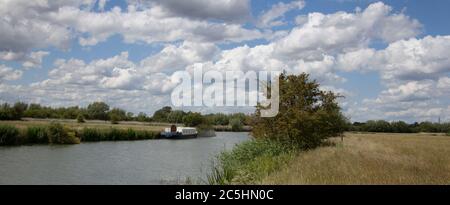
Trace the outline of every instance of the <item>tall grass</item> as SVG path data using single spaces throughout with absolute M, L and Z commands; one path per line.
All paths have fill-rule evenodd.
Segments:
M 77 144 L 83 141 L 112 141 L 135 140 L 155 139 L 159 137 L 159 132 L 153 131 L 128 129 L 108 128 L 105 129 L 85 128 L 81 130 L 71 129 L 59 123 L 54 122 L 49 125 L 43 126 L 33 126 L 18 128 L 11 125 L 0 125 L 0 145 L 11 145 L 34 144 Z
M 155 139 L 159 137 L 159 132 L 154 131 L 138 130 L 134 130 L 130 128 L 125 130 L 126 129 L 118 129 L 114 128 L 106 129 L 84 128 L 79 134 L 81 141 L 113 141 L 134 140 Z
M 346 133 L 346 138 L 342 141 L 339 139 L 331 139 L 336 142 L 336 146 L 319 147 L 318 149 L 308 151 L 300 153 L 293 159 L 289 162 L 289 166 L 273 173 L 261 181 L 261 184 L 450 184 L 450 141 L 447 137 L 439 135 L 435 136 L 431 134 L 412 134 L 370 133 L 364 134 Z
M 26 131 L 27 141 L 28 143 L 33 144 L 45 144 L 49 143 L 48 133 L 47 132 L 47 128 L 42 126 L 35 126 L 31 127 L 28 127 Z
M 12 145 L 16 144 L 17 140 L 19 137 L 19 129 L 16 128 L 16 127 L 8 125 L 0 125 L 0 145 Z
M 279 169 L 285 165 L 296 153 L 294 149 L 285 145 L 285 144 L 270 140 L 252 140 L 237 145 L 232 151 L 222 153 L 218 156 L 217 161 L 213 164 L 211 172 L 207 177 L 207 184 L 241 184 L 254 183 L 259 181 L 274 171 Z

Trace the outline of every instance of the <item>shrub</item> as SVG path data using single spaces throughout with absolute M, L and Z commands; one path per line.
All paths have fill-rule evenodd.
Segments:
M 49 125 L 48 130 L 48 135 L 49 143 L 56 144 L 76 144 L 80 143 L 80 139 L 76 137 L 76 133 L 68 129 L 61 124 L 59 123 L 53 122 Z
M 16 127 L 8 125 L 0 125 L 0 145 L 15 145 L 19 136 L 19 131 Z
M 78 114 L 77 118 L 77 122 L 80 123 L 85 123 L 85 119 L 83 115 L 82 114 Z
M 230 120 L 230 122 L 231 128 L 233 132 L 242 131 L 243 129 L 243 125 L 242 121 L 238 118 L 234 118 Z

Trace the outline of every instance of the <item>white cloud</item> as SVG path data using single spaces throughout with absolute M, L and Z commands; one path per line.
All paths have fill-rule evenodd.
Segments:
M 343 70 L 371 70 L 378 71 L 384 80 L 391 84 L 400 81 L 404 81 L 428 79 L 436 79 L 446 73 L 450 73 L 450 57 L 447 53 L 450 48 L 450 36 L 427 36 L 421 39 L 412 38 L 408 40 L 402 40 L 389 44 L 387 48 L 377 51 L 373 49 L 363 49 L 346 53 L 339 56 L 339 67 Z
M 258 19 L 257 26 L 264 28 L 268 28 L 276 26 L 280 26 L 285 24 L 286 23 L 280 19 L 288 12 L 292 10 L 297 9 L 297 10 L 301 9 L 305 6 L 305 2 L 302 0 L 296 0 L 298 1 L 293 1 L 288 3 L 280 2 L 276 4 L 272 5 L 272 7 L 267 11 L 261 14 L 261 15 Z
M 162 72 L 170 74 L 177 70 L 183 70 L 187 66 L 194 63 L 206 61 L 214 58 L 214 56 L 220 51 L 214 44 L 210 43 L 197 43 L 185 41 L 178 45 L 167 44 L 160 52 L 155 55 L 150 56 L 141 61 L 140 65 L 145 69 L 150 72 Z
M 43 51 L 39 51 L 27 53 L 21 52 L 10 52 L 0 51 L 0 60 L 7 61 L 16 61 L 21 62 L 23 67 L 27 69 L 30 68 L 34 68 L 41 67 L 42 62 L 43 58 L 49 54 L 49 52 Z
M 5 80 L 15 80 L 20 79 L 22 75 L 22 71 L 18 70 L 14 70 L 14 69 L 1 64 L 0 65 L 0 82 L 4 81 Z
M 138 8 L 145 9 L 149 7 L 157 5 L 161 7 L 165 12 L 170 14 L 174 16 L 180 16 L 195 19 L 212 19 L 228 21 L 239 21 L 248 20 L 250 17 L 250 0 L 216 0 L 212 1 L 208 0 L 192 0 L 188 1 L 170 0 L 128 0 L 129 3 L 138 7 Z
M 308 14 L 308 20 L 304 23 L 294 28 L 286 37 L 279 40 L 275 49 L 282 56 L 307 58 L 321 58 L 323 53 L 334 54 L 354 50 L 360 48 L 366 48 L 369 44 L 375 40 L 382 40 L 386 42 L 391 42 L 402 39 L 416 36 L 420 32 L 421 24 L 416 20 L 414 20 L 403 14 L 391 14 L 392 8 L 380 2 L 369 5 L 364 11 L 355 13 L 338 12 L 333 14 L 311 13 Z M 403 27 L 397 27 L 398 23 Z

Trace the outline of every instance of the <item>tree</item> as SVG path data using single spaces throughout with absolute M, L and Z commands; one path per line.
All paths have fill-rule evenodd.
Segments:
M 179 123 L 183 122 L 183 117 L 185 116 L 185 112 L 184 112 L 180 110 L 176 110 L 171 112 L 167 115 L 167 121 L 171 123 Z
M 187 126 L 197 126 L 203 123 L 204 122 L 203 117 L 200 113 L 194 112 L 188 112 L 183 118 L 183 124 L 185 124 Z
M 137 121 L 141 122 L 148 121 L 148 118 L 146 114 L 142 112 L 140 112 L 137 117 Z
M 132 112 L 127 112 L 126 116 L 126 120 L 133 120 L 134 116 L 134 113 Z
M 294 145 L 301 149 L 310 149 L 318 146 L 326 139 L 330 137 L 342 136 L 345 129 L 346 119 L 340 111 L 337 101 L 338 96 L 332 92 L 323 91 L 319 89 L 319 84 L 314 80 L 310 80 L 308 74 L 303 73 L 299 75 L 287 75 L 283 73 L 279 77 L 279 95 L 280 99 L 279 112 L 275 117 L 269 118 L 264 118 L 260 116 L 261 110 L 266 108 L 258 104 L 255 114 L 255 118 L 252 133 L 255 138 L 262 138 L 279 141 L 290 145 Z
M 15 118 L 17 119 L 21 119 L 19 118 L 23 117 L 24 112 L 27 110 L 28 106 L 28 104 L 21 102 L 16 102 L 13 107 L 15 112 Z
M 112 124 L 116 124 L 120 121 L 126 120 L 127 118 L 126 111 L 122 109 L 118 108 L 114 108 L 108 112 L 108 116 L 111 121 Z
M 90 104 L 89 104 L 87 108 L 88 115 L 90 119 L 107 120 L 108 118 L 108 113 L 109 107 L 106 103 L 102 102 L 95 102 Z
M 153 120 L 159 122 L 168 122 L 168 115 L 172 112 L 172 108 L 168 106 L 166 106 L 156 111 L 153 115 Z

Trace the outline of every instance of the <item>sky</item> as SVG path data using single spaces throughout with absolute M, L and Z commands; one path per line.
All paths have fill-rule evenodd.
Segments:
M 135 113 L 142 112 L 151 114 L 162 106 L 171 105 L 170 93 L 178 85 L 171 76 L 176 71 L 189 71 L 199 66 L 206 70 L 217 70 L 264 71 L 283 70 L 290 74 L 308 73 L 321 84 L 323 89 L 330 90 L 345 96 L 340 102 L 343 112 L 353 121 L 363 121 L 373 119 L 416 121 L 450 121 L 450 22 L 450 1 L 444 0 L 425 1 L 413 0 L 380 1 L 364 0 L 306 0 L 286 1 L 264 0 L 194 0 L 188 1 L 166 0 L 0 0 L 0 102 L 12 103 L 18 101 L 55 106 L 85 106 L 94 101 L 103 101 L 114 107 L 122 108 Z M 251 112 L 252 108 L 199 108 L 203 112 Z

